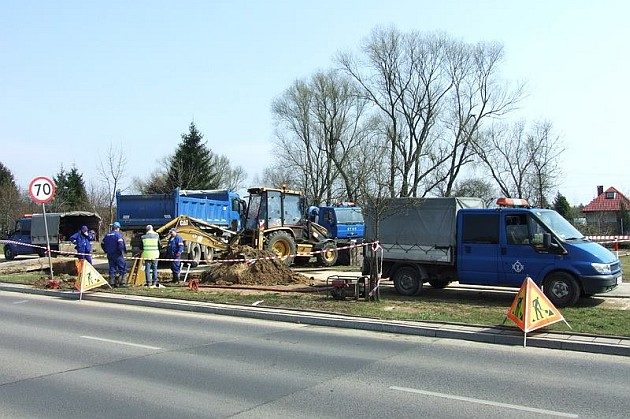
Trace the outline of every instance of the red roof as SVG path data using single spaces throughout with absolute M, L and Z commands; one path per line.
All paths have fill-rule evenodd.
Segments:
M 590 212 L 613 211 L 621 211 L 620 203 L 623 202 L 626 209 L 630 210 L 630 200 L 626 197 L 614 187 L 610 187 L 605 191 L 594 199 L 582 209 L 582 212 Z M 606 198 L 610 193 L 614 193 L 614 198 Z

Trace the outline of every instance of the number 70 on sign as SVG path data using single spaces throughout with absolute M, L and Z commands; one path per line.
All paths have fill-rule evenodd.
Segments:
M 54 182 L 50 178 L 43 176 L 38 176 L 31 181 L 28 188 L 29 195 L 32 201 L 39 204 L 44 204 L 50 202 L 54 197 L 56 189 Z

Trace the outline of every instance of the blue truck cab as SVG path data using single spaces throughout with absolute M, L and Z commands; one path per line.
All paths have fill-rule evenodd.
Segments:
M 461 209 L 457 215 L 457 278 L 461 284 L 492 285 L 520 287 L 525 277 L 530 276 L 537 285 L 541 286 L 548 298 L 558 307 L 573 305 L 581 297 L 610 291 L 622 282 L 622 272 L 619 260 L 612 252 L 597 243 L 591 242 L 558 213 L 548 209 L 503 207 L 498 209 Z
M 22 217 L 16 221 L 14 230 L 7 235 L 7 240 L 12 241 L 4 244 L 4 254 L 6 260 L 13 260 L 16 256 L 23 255 L 34 254 L 36 253 L 42 256 L 46 253 L 43 249 L 36 249 L 31 246 L 31 217 Z
M 364 235 L 364 220 L 361 207 L 351 204 L 341 204 L 334 206 L 322 206 L 318 207 L 318 217 L 317 222 L 328 230 L 330 237 L 339 241 L 362 240 Z

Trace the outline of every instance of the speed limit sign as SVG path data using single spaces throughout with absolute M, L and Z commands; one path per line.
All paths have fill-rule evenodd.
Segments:
M 40 204 L 44 204 L 50 202 L 54 197 L 56 189 L 54 182 L 50 178 L 42 176 L 38 176 L 31 181 L 28 188 L 29 195 L 33 202 Z

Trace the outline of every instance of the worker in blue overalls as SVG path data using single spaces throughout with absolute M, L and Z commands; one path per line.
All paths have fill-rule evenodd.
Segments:
M 112 225 L 112 229 L 102 240 L 101 245 L 107 256 L 109 269 L 109 284 L 113 287 L 122 287 L 126 286 L 126 282 L 125 277 L 127 270 L 126 262 L 124 256 L 126 252 L 126 246 L 123 235 L 120 231 L 120 223 L 114 222 Z
M 74 244 L 77 252 L 77 258 L 86 260 L 92 265 L 92 246 L 91 242 L 95 240 L 95 235 L 94 231 L 89 231 L 87 226 L 83 225 L 78 232 L 77 232 L 70 237 L 70 241 Z
M 182 237 L 178 235 L 175 228 L 171 228 L 169 231 L 169 238 L 167 246 L 167 253 L 169 258 L 173 259 L 171 264 L 172 278 L 171 282 L 175 283 L 179 282 L 180 278 L 181 266 L 181 256 L 184 250 L 184 243 Z

